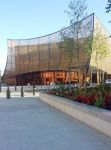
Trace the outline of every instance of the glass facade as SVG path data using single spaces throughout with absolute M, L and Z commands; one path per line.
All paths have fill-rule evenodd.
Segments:
M 70 68 L 72 79 L 76 76 L 75 78 L 77 78 L 78 71 L 78 67 L 81 72 L 82 75 L 85 71 L 85 66 L 88 62 L 89 60 L 89 56 L 87 56 L 85 49 L 83 45 L 87 41 L 88 43 L 87 37 L 91 36 L 93 34 L 94 24 L 93 19 L 94 21 L 94 14 L 91 14 L 91 15 L 82 20 L 81 22 L 77 23 L 73 26 L 71 26 L 57 32 L 41 37 L 29 39 L 9 39 L 8 42 L 8 52 L 6 66 L 4 73 L 4 79 L 6 83 L 11 84 L 27 84 L 27 81 L 32 82 L 47 84 L 47 82 L 51 82 L 56 80 L 61 81 L 68 81 L 68 74 L 69 68 Z M 65 51 L 63 47 L 61 49 L 60 45 L 66 45 L 63 43 L 65 43 L 63 38 L 61 38 L 61 33 L 68 33 L 70 39 L 73 39 L 74 45 L 72 51 Z M 76 32 L 77 28 L 76 28 L 79 23 L 79 30 L 77 31 Z

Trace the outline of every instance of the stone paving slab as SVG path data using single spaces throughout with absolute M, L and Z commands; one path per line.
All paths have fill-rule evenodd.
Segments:
M 63 113 L 58 110 L 57 110 L 45 103 L 39 100 L 39 97 L 35 96 L 37 97 L 27 97 L 21 98 L 13 97 L 12 99 L 8 100 L 5 98 L 1 97 L 0 100 L 0 150 L 111 150 L 111 140 L 110 138 L 87 126 Z
M 21 97 L 21 92 L 19 91 L 20 92 L 16 91 L 18 92 L 14 91 L 11 91 L 10 96 L 11 97 Z M 30 92 L 24 92 L 24 97 L 32 97 L 33 96 L 33 92 L 32 91 Z M 6 98 L 7 96 L 6 97 L 6 92 L 0 92 L 0 97 L 2 98 Z M 38 96 L 40 94 L 37 92 L 35 92 L 35 96 Z

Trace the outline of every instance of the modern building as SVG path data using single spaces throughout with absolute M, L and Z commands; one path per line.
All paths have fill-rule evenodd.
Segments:
M 13 85 L 26 85 L 27 83 L 36 84 L 48 84 L 51 82 L 69 82 L 67 81 L 82 83 L 87 79 L 85 78 L 90 78 L 90 82 L 97 82 L 97 73 L 99 69 L 100 80 L 104 79 L 107 74 L 110 75 L 111 73 L 111 65 L 110 67 L 111 61 L 110 46 L 111 41 L 109 38 L 109 34 L 94 14 L 93 13 L 79 22 L 73 25 L 54 33 L 44 36 L 36 38 L 26 39 L 8 39 L 8 52 L 6 65 L 4 73 L 4 80 L 6 84 Z M 98 64 L 94 62 L 95 57 L 93 47 L 93 36 L 96 32 L 96 28 L 97 26 L 101 29 L 104 34 L 109 46 L 108 50 L 109 54 L 103 58 L 98 58 Z M 64 39 L 63 35 L 67 35 Z M 88 51 L 90 48 L 90 54 Z

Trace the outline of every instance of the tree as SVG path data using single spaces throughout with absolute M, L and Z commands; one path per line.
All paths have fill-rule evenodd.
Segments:
M 70 64 L 68 64 L 68 68 L 67 68 L 70 73 L 70 69 L 72 62 L 72 60 L 74 55 L 74 51 L 75 45 L 74 38 L 72 38 L 70 34 L 72 32 L 67 31 L 69 32 L 65 31 L 68 29 L 65 28 L 63 29 L 62 29 L 60 33 L 61 41 L 59 44 L 59 48 L 60 48 L 62 52 L 62 56 L 64 57 L 64 60 L 68 60 L 66 61 Z M 70 79 L 70 74 L 69 77 Z M 61 57 L 60 58 L 61 60 Z
M 87 16 L 87 15 L 86 11 L 87 7 L 85 0 L 71 0 L 68 7 L 68 10 L 65 11 L 70 19 L 70 25 L 74 25 L 74 24 Z
M 71 0 L 68 7 L 68 10 L 65 11 L 70 19 L 70 24 L 72 29 L 71 30 L 72 38 L 73 36 L 76 40 L 76 49 L 78 52 L 78 56 L 77 56 L 78 58 L 78 62 L 79 60 L 79 42 L 78 37 L 79 39 L 78 35 L 81 34 L 81 20 L 87 16 L 87 11 L 86 13 L 87 8 L 86 1 L 84 0 Z
M 70 70 L 70 69 L 73 57 L 75 54 L 74 50 L 75 52 L 76 50 L 78 60 L 79 62 L 79 51 L 80 47 L 79 42 L 79 34 L 81 34 L 81 28 L 82 26 L 81 21 L 85 16 L 86 18 L 87 12 L 86 14 L 87 5 L 85 4 L 85 0 L 71 0 L 68 7 L 68 10 L 65 11 L 70 19 L 70 25 L 71 25 L 69 29 L 67 30 L 64 28 L 60 34 L 62 40 L 61 44 L 63 45 L 61 47 L 59 44 L 60 48 L 62 48 L 64 50 L 64 54 L 68 56 L 70 60 L 69 65 L 69 72 Z
M 93 42 L 92 53 L 91 55 L 92 59 L 94 62 L 96 66 L 97 72 L 97 82 L 99 85 L 100 79 L 99 73 L 100 67 L 100 63 L 102 62 L 103 58 L 107 56 L 109 52 L 108 51 L 108 39 L 107 35 L 103 32 L 102 28 L 97 24 L 95 28 L 95 30 L 93 36 Z
M 108 0 L 108 3 L 106 8 L 106 12 L 109 13 L 111 10 L 111 0 Z
M 92 52 L 93 38 L 93 28 L 91 28 L 92 24 L 92 22 L 88 22 L 84 27 L 81 33 L 83 38 L 82 37 L 82 41 L 81 45 L 82 49 L 84 49 L 86 55 L 89 60 Z M 87 34 L 87 30 L 89 33 L 90 34 Z

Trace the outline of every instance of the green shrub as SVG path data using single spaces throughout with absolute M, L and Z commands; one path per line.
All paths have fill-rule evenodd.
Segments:
M 104 106 L 104 98 L 100 95 L 96 100 L 95 102 L 95 106 L 101 108 L 105 107 Z

